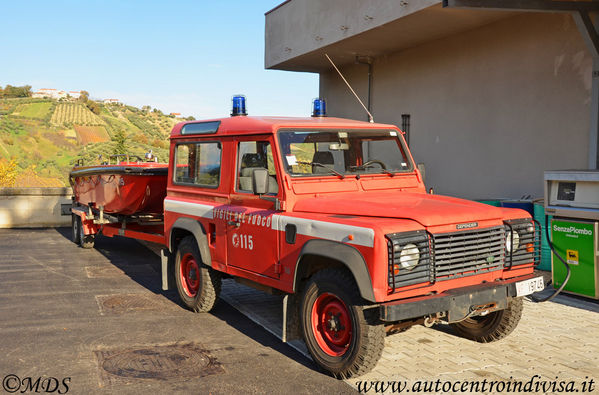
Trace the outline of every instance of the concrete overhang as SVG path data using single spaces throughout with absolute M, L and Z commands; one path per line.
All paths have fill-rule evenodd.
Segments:
M 512 11 L 499 11 L 443 8 L 440 1 L 426 0 L 413 1 L 383 0 L 329 0 L 325 1 L 311 0 L 288 0 L 266 14 L 265 39 L 265 68 L 270 69 L 311 72 L 320 72 L 332 68 L 323 54 L 328 53 L 338 65 L 354 63 L 357 56 L 377 57 L 386 54 L 395 52 L 450 35 L 473 29 L 516 14 Z

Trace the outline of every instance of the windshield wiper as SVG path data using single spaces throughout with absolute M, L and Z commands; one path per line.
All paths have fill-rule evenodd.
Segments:
M 327 170 L 343 179 L 345 178 L 345 175 L 321 163 L 317 162 L 300 161 L 296 161 L 296 163 L 300 164 L 309 165 L 313 165 L 327 169 Z
M 386 169 L 381 169 L 380 172 L 390 175 L 392 178 L 395 174 L 395 173 L 390 171 Z
M 366 168 L 372 168 L 379 167 L 381 166 L 369 165 L 365 165 L 367 166 L 361 165 L 359 166 L 352 166 L 350 167 L 352 171 L 359 170 L 366 170 Z M 390 175 L 392 178 L 395 174 L 395 173 L 383 168 L 380 168 L 380 172 L 386 174 Z

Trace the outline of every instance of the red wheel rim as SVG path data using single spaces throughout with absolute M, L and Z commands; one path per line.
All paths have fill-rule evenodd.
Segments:
M 311 315 L 311 320 L 312 330 L 316 341 L 320 348 L 327 354 L 331 356 L 342 356 L 347 352 L 352 338 L 352 325 L 350 313 L 344 302 L 335 295 L 328 293 L 324 293 L 317 298 L 313 305 Z
M 180 270 L 180 276 L 182 285 L 185 292 L 189 297 L 195 297 L 198 291 L 200 282 L 199 275 L 199 267 L 194 257 L 191 253 L 186 253 L 183 257 L 181 261 Z

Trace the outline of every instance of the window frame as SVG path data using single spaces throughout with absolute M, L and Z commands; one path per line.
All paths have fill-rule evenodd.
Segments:
M 323 128 L 320 129 L 316 128 L 282 128 L 277 130 L 277 147 L 281 154 L 280 160 L 284 172 L 293 178 L 332 177 L 337 177 L 333 174 L 320 173 L 316 174 L 312 173 L 301 174 L 290 172 L 286 160 L 283 155 L 280 134 L 282 132 L 325 132 L 330 133 L 349 132 L 363 132 L 367 131 L 378 132 L 396 132 L 398 136 L 394 136 L 399 143 L 397 148 L 404 153 L 408 162 L 409 167 L 405 170 L 398 170 L 393 173 L 396 174 L 408 174 L 415 171 L 416 167 L 410 152 L 404 138 L 402 138 L 402 132 L 395 129 L 371 129 L 367 128 L 363 129 L 357 128 L 333 128 L 329 129 Z M 383 174 L 385 173 L 359 173 L 360 177 Z M 346 177 L 350 177 L 356 174 L 344 172 L 342 174 Z
M 201 188 L 213 189 L 217 189 L 221 186 L 222 170 L 223 148 L 223 141 L 219 140 L 193 140 L 191 141 L 182 141 L 175 143 L 174 151 L 173 176 L 172 181 L 174 185 L 187 186 L 191 186 Z M 177 172 L 177 150 L 180 145 L 189 145 L 191 144 L 196 146 L 199 144 L 208 144 L 213 143 L 220 145 L 219 166 L 219 170 L 218 183 L 215 185 L 205 184 L 201 184 L 185 182 L 181 182 L 176 180 Z
M 266 196 L 280 196 L 282 187 L 279 181 L 281 172 L 278 169 L 276 147 L 276 142 L 272 137 L 272 135 L 258 135 L 254 136 L 250 136 L 234 139 L 235 148 L 234 146 L 235 158 L 234 169 L 235 175 L 233 184 L 233 193 L 254 196 L 253 192 L 239 189 L 238 188 L 240 173 L 241 158 L 239 156 L 240 151 L 239 148 L 240 144 L 244 142 L 266 142 L 270 145 L 273 158 L 273 164 L 275 172 L 275 179 L 277 180 L 278 192 L 276 193 L 267 193 Z M 267 159 L 267 167 L 268 165 L 268 157 Z

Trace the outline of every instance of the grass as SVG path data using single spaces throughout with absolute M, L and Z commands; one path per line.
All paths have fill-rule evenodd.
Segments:
M 22 104 L 18 106 L 12 114 L 14 116 L 19 116 L 27 118 L 44 119 L 48 116 L 52 106 L 52 102 L 40 102 L 38 103 Z

